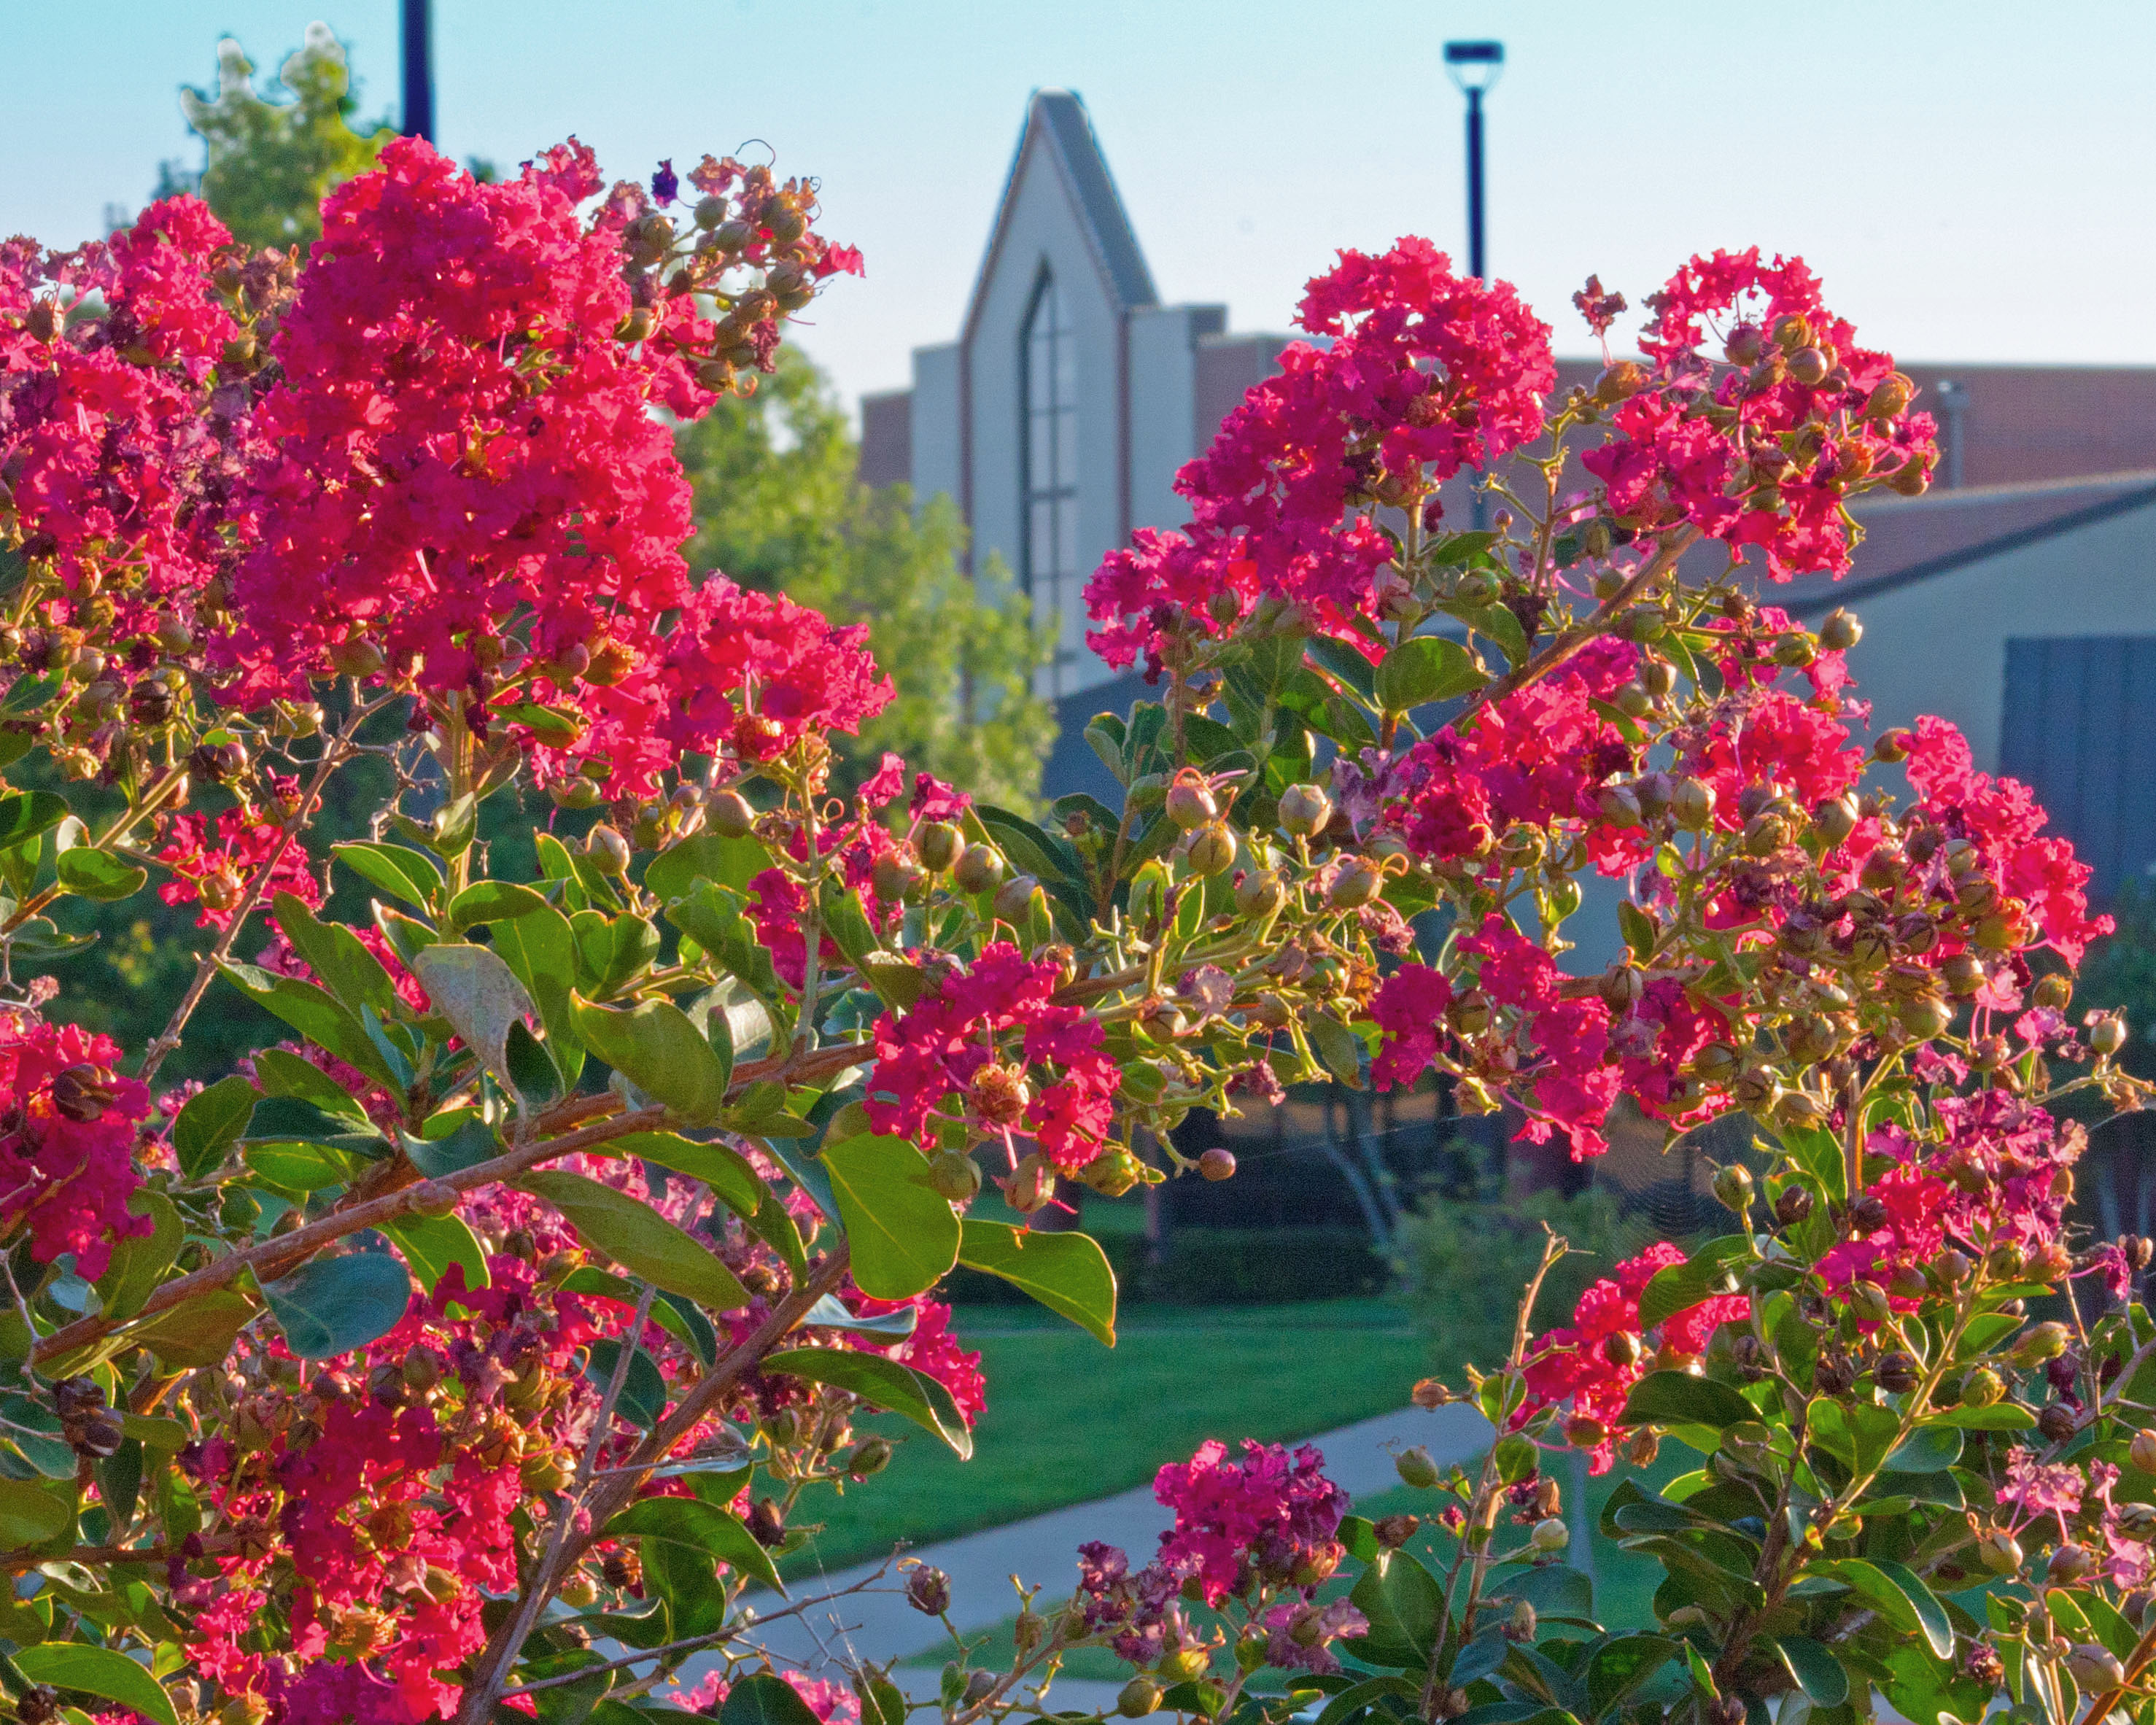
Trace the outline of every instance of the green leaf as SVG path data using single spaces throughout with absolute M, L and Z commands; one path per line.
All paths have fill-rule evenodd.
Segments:
M 412 968 L 437 1012 L 445 1017 L 491 1073 L 521 1097 L 511 1071 L 506 1045 L 510 1028 L 537 1012 L 530 994 L 504 959 L 485 947 L 442 942 L 415 955 Z
M 403 1089 L 357 1019 L 324 988 L 249 965 L 227 961 L 219 964 L 220 972 L 245 994 L 296 1030 L 309 1041 L 375 1079 L 395 1093 Z
M 1643 1331 L 1658 1327 L 1670 1317 L 1712 1296 L 1730 1266 L 1752 1256 L 1752 1244 L 1746 1235 L 1730 1235 L 1707 1242 L 1682 1263 L 1670 1266 L 1656 1272 L 1641 1292 L 1640 1309 L 1640 1327 Z
M 264 1049 L 251 1056 L 260 1087 L 267 1098 L 291 1097 L 306 1101 L 324 1112 L 346 1121 L 357 1129 L 372 1129 L 372 1122 L 363 1104 L 316 1065 L 290 1051 L 280 1049 Z
M 485 1250 L 467 1224 L 455 1215 L 429 1217 L 409 1214 L 377 1224 L 381 1231 L 398 1246 L 424 1292 L 432 1295 L 443 1274 L 453 1265 L 463 1266 L 465 1288 L 477 1291 L 491 1285 Z
M 477 924 L 497 922 L 553 908 L 541 894 L 527 886 L 501 880 L 481 880 L 454 896 L 449 907 L 447 921 L 452 929 L 461 930 Z
M 957 1261 L 961 1237 L 960 1222 L 949 1204 L 928 1183 L 928 1161 L 911 1142 L 901 1138 L 864 1135 L 824 1145 L 819 1158 L 829 1177 L 851 1250 L 851 1273 L 862 1291 L 877 1299 L 907 1299 L 933 1286 Z
M 36 790 L 0 796 L 0 848 L 12 848 L 44 834 L 68 816 L 70 809 L 64 798 L 51 792 Z
M 816 1717 L 790 1684 L 768 1671 L 755 1673 L 733 1682 L 719 1712 L 719 1725 L 819 1725 Z
M 1848 1675 L 1827 1647 L 1808 1637 L 1793 1635 L 1781 1638 L 1775 1645 L 1792 1678 L 1815 1707 L 1838 1707 L 1848 1697 Z
M 151 1219 L 153 1230 L 147 1235 L 126 1236 L 116 1242 L 109 1266 L 96 1284 L 105 1317 L 122 1321 L 138 1312 L 164 1277 L 185 1240 L 186 1229 L 176 1208 L 165 1195 L 143 1188 L 131 1195 L 126 1206 L 132 1215 Z
M 1627 1400 L 1621 1422 L 1626 1425 L 1649 1424 L 1665 1425 L 1695 1424 L 1722 1428 L 1758 1417 L 1757 1410 L 1728 1384 L 1673 1370 L 1650 1372 L 1635 1385 Z
M 748 1295 L 726 1266 L 702 1245 L 644 1204 L 597 1181 L 559 1168 L 527 1173 L 515 1183 L 550 1202 L 572 1224 L 585 1244 L 657 1287 L 686 1296 L 713 1312 L 732 1311 L 747 1303 Z
M 191 1182 L 201 1180 L 218 1166 L 233 1143 L 244 1132 L 254 1109 L 263 1096 L 247 1079 L 235 1075 L 218 1081 L 188 1100 L 174 1122 L 172 1137 L 175 1153 L 182 1178 Z
M 231 1289 L 213 1289 L 187 1299 L 128 1333 L 127 1340 L 149 1349 L 167 1368 L 194 1368 L 223 1364 L 239 1327 L 254 1317 L 257 1308 L 244 1296 Z
M 540 1019 L 555 1049 L 558 1065 L 567 1050 L 582 1050 L 569 1002 L 576 976 L 576 944 L 568 919 L 543 901 L 536 908 L 491 922 L 492 950 L 507 964 L 536 1004 Z M 564 1069 L 564 1082 L 573 1083 L 575 1074 Z
M 1927 1424 L 1895 1448 L 1881 1464 L 1884 1471 L 1900 1473 L 1930 1474 L 1950 1468 L 1960 1460 L 1964 1446 L 1961 1428 L 1950 1425 Z
M 1116 1341 L 1116 1286 L 1113 1271 L 1099 1243 L 1084 1233 L 1023 1230 L 1011 1224 L 965 1219 L 957 1261 L 968 1268 L 999 1277 L 1112 1347 Z
M 493 717 L 505 722 L 521 725 L 530 730 L 539 742 L 557 748 L 573 746 L 583 734 L 586 722 L 576 714 L 539 703 L 526 701 L 508 704 L 496 710 Z
M 1374 691 L 1380 706 L 1388 712 L 1400 713 L 1434 703 L 1451 700 L 1483 685 L 1487 676 L 1463 644 L 1440 636 L 1418 636 L 1402 643 L 1388 653 L 1378 669 Z
M 963 1460 L 971 1457 L 973 1445 L 969 1431 L 948 1391 L 933 1378 L 880 1355 L 836 1348 L 800 1348 L 775 1353 L 766 1359 L 762 1368 L 767 1373 L 790 1375 L 849 1390 L 875 1405 L 911 1420 L 947 1443 Z
M 686 1014 L 669 1000 L 647 1000 L 625 1009 L 598 1006 L 572 997 L 572 1010 L 578 1033 L 590 1051 L 654 1099 L 693 1124 L 711 1124 L 724 1108 L 729 1077 L 725 1063 Z
M 126 899 L 141 890 L 148 879 L 146 869 L 126 864 L 110 853 L 85 845 L 60 853 L 56 862 L 59 885 L 72 894 L 95 901 L 110 902 Z
M 273 910 L 280 928 L 318 979 L 355 1015 L 367 1006 L 385 1019 L 394 1013 L 398 999 L 393 983 L 381 963 L 347 927 L 320 920 L 294 895 L 280 891 L 274 896 Z
M 0 1478 L 0 1548 L 11 1550 L 42 1544 L 60 1536 L 73 1522 L 75 1514 L 71 1492 L 64 1497 L 60 1492 L 67 1488 L 49 1489 L 28 1481 Z
M 752 837 L 730 838 L 706 830 L 687 838 L 654 857 L 646 869 L 644 885 L 665 903 L 688 895 L 698 880 L 712 881 L 737 891 L 745 890 L 750 879 L 773 865 L 767 850 Z
M 659 1424 L 669 1399 L 666 1384 L 649 1355 L 640 1347 L 632 1349 L 616 1407 L 618 1413 L 647 1432 Z M 599 1338 L 589 1343 L 586 1374 L 603 1395 L 621 1358 L 622 1343 L 619 1338 Z
M 738 1215 L 748 1219 L 758 1211 L 768 1190 L 746 1158 L 722 1144 L 697 1142 L 672 1132 L 647 1132 L 627 1134 L 593 1147 L 595 1153 L 633 1157 L 704 1183 Z
M 737 1517 L 716 1505 L 690 1499 L 665 1497 L 644 1499 L 616 1515 L 606 1524 L 601 1537 L 608 1539 L 634 1538 L 661 1540 L 690 1546 L 755 1579 L 783 1595 L 786 1590 L 768 1554 Z
M 1416 1558 L 1404 1549 L 1388 1553 L 1366 1568 L 1351 1592 L 1350 1599 L 1363 1614 L 1370 1626 L 1367 1635 L 1346 1640 L 1343 1645 L 1358 1658 L 1374 1665 L 1403 1666 L 1426 1664 L 1441 1635 L 1444 1612 L 1443 1591 L 1437 1581 Z
M 1905 1632 L 1920 1630 L 1935 1654 L 1943 1659 L 1952 1651 L 1953 1630 L 1945 1611 L 1927 1585 L 1903 1565 L 1882 1559 L 1841 1558 L 1815 1561 L 1807 1567 L 1810 1574 L 1841 1580 L 1871 1602 L 1892 1625 Z
M 431 913 L 443 885 L 443 877 L 437 863 L 420 851 L 385 843 L 356 841 L 332 845 L 332 855 L 368 883 Z
M 119 1702 L 161 1725 L 177 1725 L 177 1715 L 164 1689 L 143 1666 L 116 1651 L 73 1642 L 49 1642 L 20 1650 L 13 1657 L 17 1669 L 32 1681 Z
M 1957 1407 L 1926 1414 L 1927 1425 L 1948 1425 L 1967 1430 L 2020 1430 L 2030 1429 L 2036 1425 L 2035 1416 L 2025 1408 L 2010 1402 L 2002 1402 L 1986 1408 Z
M 1327 636 L 1313 636 L 1304 643 L 1308 657 L 1341 683 L 1373 705 L 1376 705 L 1376 668 L 1363 652 L 1348 643 Z
M 280 1280 L 260 1284 L 261 1290 L 293 1353 L 303 1358 L 330 1358 L 365 1346 L 393 1329 L 406 1314 L 412 1296 L 411 1279 L 398 1259 L 382 1252 L 361 1252 L 314 1260 Z
M 1507 1580 L 1492 1582 L 1491 1591 L 1528 1601 L 1540 1617 L 1590 1624 L 1594 1620 L 1592 1579 L 1582 1572 L 1560 1563 L 1538 1565 Z

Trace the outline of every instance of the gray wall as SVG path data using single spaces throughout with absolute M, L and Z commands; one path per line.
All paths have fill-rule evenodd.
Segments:
M 1226 307 L 1219 305 L 1175 305 L 1135 310 L 1130 320 L 1132 526 L 1172 528 L 1184 526 L 1190 517 L 1188 505 L 1173 489 L 1176 474 L 1209 439 L 1214 428 L 1197 424 L 1196 371 L 1199 345 L 1203 338 L 1217 335 L 1225 327 Z

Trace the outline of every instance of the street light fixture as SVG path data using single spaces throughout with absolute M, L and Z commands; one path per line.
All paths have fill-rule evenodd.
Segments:
M 1480 280 L 1486 277 L 1482 96 L 1501 76 L 1504 61 L 1504 46 L 1500 41 L 1450 41 L 1445 45 L 1445 61 L 1449 76 L 1466 97 L 1466 162 L 1470 275 Z
M 434 86 L 431 58 L 430 0 L 402 0 L 402 131 L 432 142 L 434 136 Z

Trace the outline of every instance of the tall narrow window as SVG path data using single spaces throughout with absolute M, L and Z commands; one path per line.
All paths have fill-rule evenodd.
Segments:
M 1065 598 L 1078 577 L 1075 351 L 1065 305 L 1052 274 L 1044 269 L 1024 326 L 1022 486 L 1025 532 L 1022 577 L 1037 618 L 1051 623 L 1057 634 L 1051 676 L 1055 692 L 1060 693 L 1062 665 L 1072 656 L 1063 644 Z

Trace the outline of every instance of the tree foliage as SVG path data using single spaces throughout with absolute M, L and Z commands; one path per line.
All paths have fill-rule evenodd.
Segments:
M 696 532 L 688 553 L 699 572 L 721 571 L 750 588 L 782 591 L 839 622 L 866 624 L 875 655 L 897 685 L 896 699 L 855 739 L 841 739 L 842 777 L 858 783 L 886 750 L 1006 806 L 1029 808 L 1039 795 L 1041 766 L 1055 733 L 1051 709 L 1034 691 L 1034 671 L 1046 663 L 1053 646 L 999 560 L 991 559 L 977 579 L 963 566 L 965 528 L 949 498 L 938 496 L 917 507 L 907 487 L 870 488 L 858 478 L 859 447 L 825 377 L 807 357 L 790 349 L 754 395 L 732 397 L 677 434 L 677 449 L 696 491 Z
M 355 131 L 352 121 L 358 105 L 344 48 L 326 24 L 311 24 L 303 45 L 285 59 L 275 82 L 290 97 L 281 101 L 256 90 L 254 68 L 239 42 L 228 38 L 218 45 L 219 75 L 216 92 L 183 87 L 180 98 L 188 124 L 206 147 L 206 165 L 192 173 L 172 161 L 162 165 L 157 198 L 187 190 L 198 193 L 239 241 L 255 246 L 305 247 L 321 235 L 320 202 L 326 191 L 373 166 L 394 128 L 386 117 Z

